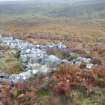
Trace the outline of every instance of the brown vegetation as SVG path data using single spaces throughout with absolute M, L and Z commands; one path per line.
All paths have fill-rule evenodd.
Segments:
M 105 87 L 105 67 L 99 67 L 99 68 L 88 71 L 85 71 L 81 69 L 79 69 L 73 65 L 61 65 L 58 69 L 58 71 L 49 75 L 45 76 L 38 76 L 28 81 L 23 83 L 21 82 L 16 84 L 10 83 L 2 83 L 0 86 L 0 103 L 3 105 L 54 105 L 52 104 L 59 105 L 65 104 L 68 105 L 88 105 L 88 102 L 90 103 L 89 105 L 104 105 L 105 100 L 104 102 L 105 94 L 104 95 Z M 82 95 L 83 93 L 83 97 Z

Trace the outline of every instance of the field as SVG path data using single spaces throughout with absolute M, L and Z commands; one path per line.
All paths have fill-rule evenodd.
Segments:
M 89 70 L 86 69 L 84 63 L 79 67 L 74 65 L 64 64 L 59 65 L 56 72 L 51 73 L 47 75 L 39 75 L 32 78 L 27 81 L 18 83 L 16 84 L 4 82 L 0 82 L 0 105 L 105 105 L 105 0 L 76 0 L 72 1 L 68 0 L 67 1 L 63 0 L 57 1 L 44 0 L 34 1 L 32 0 L 31 2 L 27 1 L 28 2 L 0 2 L 0 33 L 4 36 L 11 36 L 28 41 L 34 44 L 48 44 L 62 42 L 66 45 L 69 50 L 81 55 L 88 56 L 95 59 L 93 62 L 100 65 Z M 6 73 L 13 74 L 18 73 L 22 70 L 19 58 L 14 55 L 10 54 L 15 50 L 5 49 L 6 53 L 3 55 L 6 57 L 0 58 L 0 71 L 7 69 Z M 54 49 L 48 52 L 62 58 L 69 58 L 68 53 L 67 53 Z M 0 47 L 0 52 L 2 50 Z

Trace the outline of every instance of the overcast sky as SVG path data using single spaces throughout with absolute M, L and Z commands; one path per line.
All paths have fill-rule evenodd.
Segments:
M 24 1 L 22 0 L 0 0 L 1 1 Z M 78 0 L 72 0 L 75 1 L 80 1 Z M 46 0 L 41 0 L 44 1 L 48 1 Z M 71 0 L 66 0 L 69 1 L 73 1 Z M 25 1 L 29 1 L 31 0 L 27 0 Z M 34 1 L 35 0 L 33 0 L 33 1 Z
M 57 0 L 0 0 L 0 2 L 6 2 L 6 1 L 57 1 Z M 63 0 L 63 1 L 67 1 L 68 2 L 68 1 L 76 2 L 76 1 L 85 1 L 85 0 Z M 58 0 L 59 2 L 60 0 Z M 62 1 L 62 0 L 61 0 Z
M 24 1 L 22 0 L 0 0 L 1 1 Z

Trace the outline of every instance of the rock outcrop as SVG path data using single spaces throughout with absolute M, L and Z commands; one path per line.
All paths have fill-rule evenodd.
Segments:
M 62 62 L 66 62 L 79 65 L 83 62 L 86 64 L 86 68 L 90 69 L 91 67 L 92 69 L 93 64 L 91 62 L 91 58 L 78 57 L 73 59 L 70 61 L 69 61 L 65 59 L 61 59 L 55 56 L 56 55 L 51 55 L 47 54 L 47 53 L 46 49 L 49 48 L 56 48 L 63 49 L 67 47 L 65 45 L 61 43 L 57 44 L 45 45 L 34 45 L 28 42 L 23 41 L 18 39 L 16 39 L 12 37 L 2 37 L 1 35 L 0 40 L 0 45 L 5 46 L 7 46 L 12 49 L 16 49 L 16 50 L 18 53 L 17 57 L 18 56 L 19 56 L 22 62 L 22 64 L 24 67 L 24 71 L 22 73 L 18 74 L 12 74 L 8 76 L 5 77 L 5 76 L 2 76 L 2 80 L 5 79 L 7 79 L 9 81 L 17 82 L 19 81 L 23 81 L 28 79 L 37 74 L 43 73 L 44 74 L 49 73 L 47 72 L 52 72 L 52 70 L 56 70 L 57 65 L 61 64 Z M 1 76 L 0 79 L 1 81 Z

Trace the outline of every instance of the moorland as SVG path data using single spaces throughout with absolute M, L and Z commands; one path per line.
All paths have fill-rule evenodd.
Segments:
M 61 64 L 57 67 L 57 71 L 51 73 L 46 75 L 38 75 L 24 82 L 13 83 L 11 82 L 0 82 L 0 105 L 105 105 L 105 0 L 37 0 L 29 0 L 31 1 L 0 2 L 0 33 L 3 36 L 10 36 L 30 42 L 34 44 L 42 44 L 46 45 L 51 43 L 55 44 L 61 42 L 65 44 L 68 48 L 67 52 L 57 49 L 48 49 L 48 54 L 53 54 L 60 58 L 65 58 L 69 60 L 76 58 L 79 54 L 79 56 L 83 56 L 94 59 L 92 62 L 99 65 L 89 69 L 86 68 L 86 64 L 84 62 L 80 65 L 68 64 Z M 0 46 L 0 52 L 4 51 L 3 53 L 4 57 L 0 58 L 0 69 L 4 70 L 8 73 L 13 73 L 13 74 L 21 72 L 21 66 L 19 57 L 17 57 L 11 54 L 11 50 L 14 51 L 14 49 L 6 48 Z M 71 51 L 75 54 L 71 56 Z

